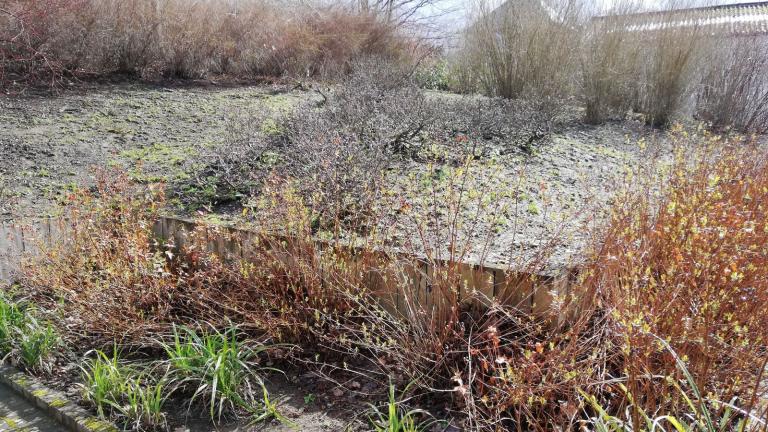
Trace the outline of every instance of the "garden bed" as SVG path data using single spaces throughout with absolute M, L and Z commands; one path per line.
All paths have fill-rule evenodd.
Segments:
M 135 84 L 105 84 L 69 89 L 57 95 L 40 94 L 6 98 L 0 101 L 0 121 L 7 132 L 0 139 L 0 217 L 7 220 L 58 214 L 57 207 L 75 187 L 93 185 L 95 171 L 111 165 L 124 168 L 133 179 L 143 182 L 165 182 L 169 188 L 169 212 L 183 216 L 204 217 L 211 221 L 251 222 L 241 213 L 247 197 L 224 201 L 204 184 L 186 185 L 186 180 L 207 175 L 204 171 L 214 149 L 241 139 L 242 131 L 252 129 L 254 121 L 269 125 L 301 103 L 323 100 L 319 92 L 269 86 L 243 87 L 158 87 Z M 516 197 L 504 199 L 503 210 L 489 228 L 491 232 L 476 233 L 476 241 L 491 240 L 485 262 L 499 267 L 525 262 L 538 246 L 558 238 L 570 238 L 557 244 L 557 250 L 549 257 L 552 269 L 572 266 L 588 243 L 582 226 L 602 219 L 611 196 L 626 171 L 661 156 L 670 147 L 665 134 L 632 121 L 590 127 L 578 121 L 579 112 L 566 114 L 559 127 L 530 153 L 510 138 L 493 138 L 484 144 L 485 159 L 473 167 L 473 179 L 479 190 L 508 190 Z M 404 200 L 419 201 L 427 189 L 415 187 L 410 177 L 427 175 L 430 168 L 442 176 L 439 163 L 392 159 L 390 188 Z M 402 244 L 414 227 L 406 225 L 392 228 L 390 244 Z M 435 92 L 429 97 L 449 101 L 463 100 L 461 96 Z M 392 214 L 383 214 L 382 223 L 393 224 Z M 477 98 L 464 98 L 469 105 Z
M 3 100 L 2 121 L 21 124 L 5 136 L 3 205 L 6 219 L 49 213 L 65 224 L 61 241 L 41 244 L 40 253 L 21 262 L 15 288 L 5 290 L 3 348 L 15 364 L 58 381 L 100 415 L 135 428 L 155 429 L 212 420 L 225 426 L 232 417 L 266 427 L 328 421 L 331 430 L 347 423 L 366 430 L 401 423 L 441 427 L 445 418 L 468 430 L 577 428 L 586 425 L 634 424 L 665 412 L 702 429 L 714 418 L 735 427 L 744 419 L 737 409 L 760 413 L 765 352 L 765 211 L 765 150 L 757 140 L 678 124 L 662 132 L 629 119 L 596 127 L 582 124 L 578 110 L 543 111 L 526 102 L 422 91 L 399 70 L 369 63 L 358 63 L 343 84 L 280 92 L 263 88 L 159 88 L 124 84 L 67 91 L 57 98 L 38 95 Z M 565 279 L 574 289 L 559 291 L 533 277 L 508 278 L 505 270 L 545 276 L 579 265 L 581 270 Z M 473 285 L 468 282 L 482 266 L 492 267 L 494 283 Z M 374 287 L 384 287 L 397 301 L 393 308 Z M 499 273 L 504 274 L 504 295 L 497 295 Z M 61 177 L 70 171 L 75 182 L 62 186 Z M 162 219 L 169 213 L 188 220 Z

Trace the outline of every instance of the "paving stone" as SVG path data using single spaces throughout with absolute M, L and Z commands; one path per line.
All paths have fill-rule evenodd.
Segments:
M 0 384 L 0 431 L 46 432 L 61 431 L 67 430 L 44 412 L 18 395 L 4 384 Z

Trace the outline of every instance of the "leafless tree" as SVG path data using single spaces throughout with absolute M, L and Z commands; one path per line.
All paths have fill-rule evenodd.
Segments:
M 446 4 L 445 0 L 354 0 L 353 6 L 363 13 L 371 14 L 379 18 L 384 22 L 394 26 L 402 26 L 414 23 L 425 24 L 449 12 L 453 11 L 456 7 L 451 7 Z

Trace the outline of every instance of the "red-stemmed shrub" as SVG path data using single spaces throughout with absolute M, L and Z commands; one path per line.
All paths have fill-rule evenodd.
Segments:
M 682 359 L 707 402 L 736 400 L 745 409 L 753 408 L 756 395 L 766 393 L 765 382 L 759 382 L 766 366 L 768 339 L 768 159 L 762 146 L 736 138 L 704 137 L 691 138 L 679 131 L 675 133 L 682 146 L 675 159 L 662 168 L 660 181 L 620 195 L 594 261 L 585 271 L 581 290 L 596 299 L 595 306 L 608 316 L 610 337 L 603 341 L 616 353 L 605 365 L 606 380 L 616 379 L 625 384 L 635 404 L 649 412 L 685 413 L 688 404 L 664 377 L 671 377 L 674 383 L 686 383 L 683 372 L 675 363 L 673 354 L 656 339 L 663 338 Z M 613 386 L 607 386 L 615 397 L 608 402 L 618 410 L 630 403 L 627 395 Z

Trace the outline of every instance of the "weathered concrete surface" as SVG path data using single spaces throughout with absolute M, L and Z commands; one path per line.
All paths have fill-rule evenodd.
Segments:
M 44 412 L 27 401 L 5 385 L 0 383 L 0 431 L 48 432 L 55 431 L 62 431 L 66 430 L 63 426 L 50 417 Z
M 66 398 L 64 394 L 56 390 L 48 388 L 35 378 L 27 375 L 7 364 L 0 364 L 0 383 L 8 396 L 7 409 L 8 417 L 12 422 L 0 423 L 0 431 L 64 431 L 87 432 L 116 432 L 117 428 L 109 422 L 95 417 L 90 413 Z M 54 428 L 44 428 L 42 422 L 39 429 L 20 427 L 18 423 L 14 425 L 14 414 L 20 419 L 29 422 L 46 419 L 53 422 Z M 27 417 L 23 417 L 18 413 L 27 413 Z M 14 412 L 14 406 L 19 410 Z M 26 400 L 26 407 L 22 404 Z

